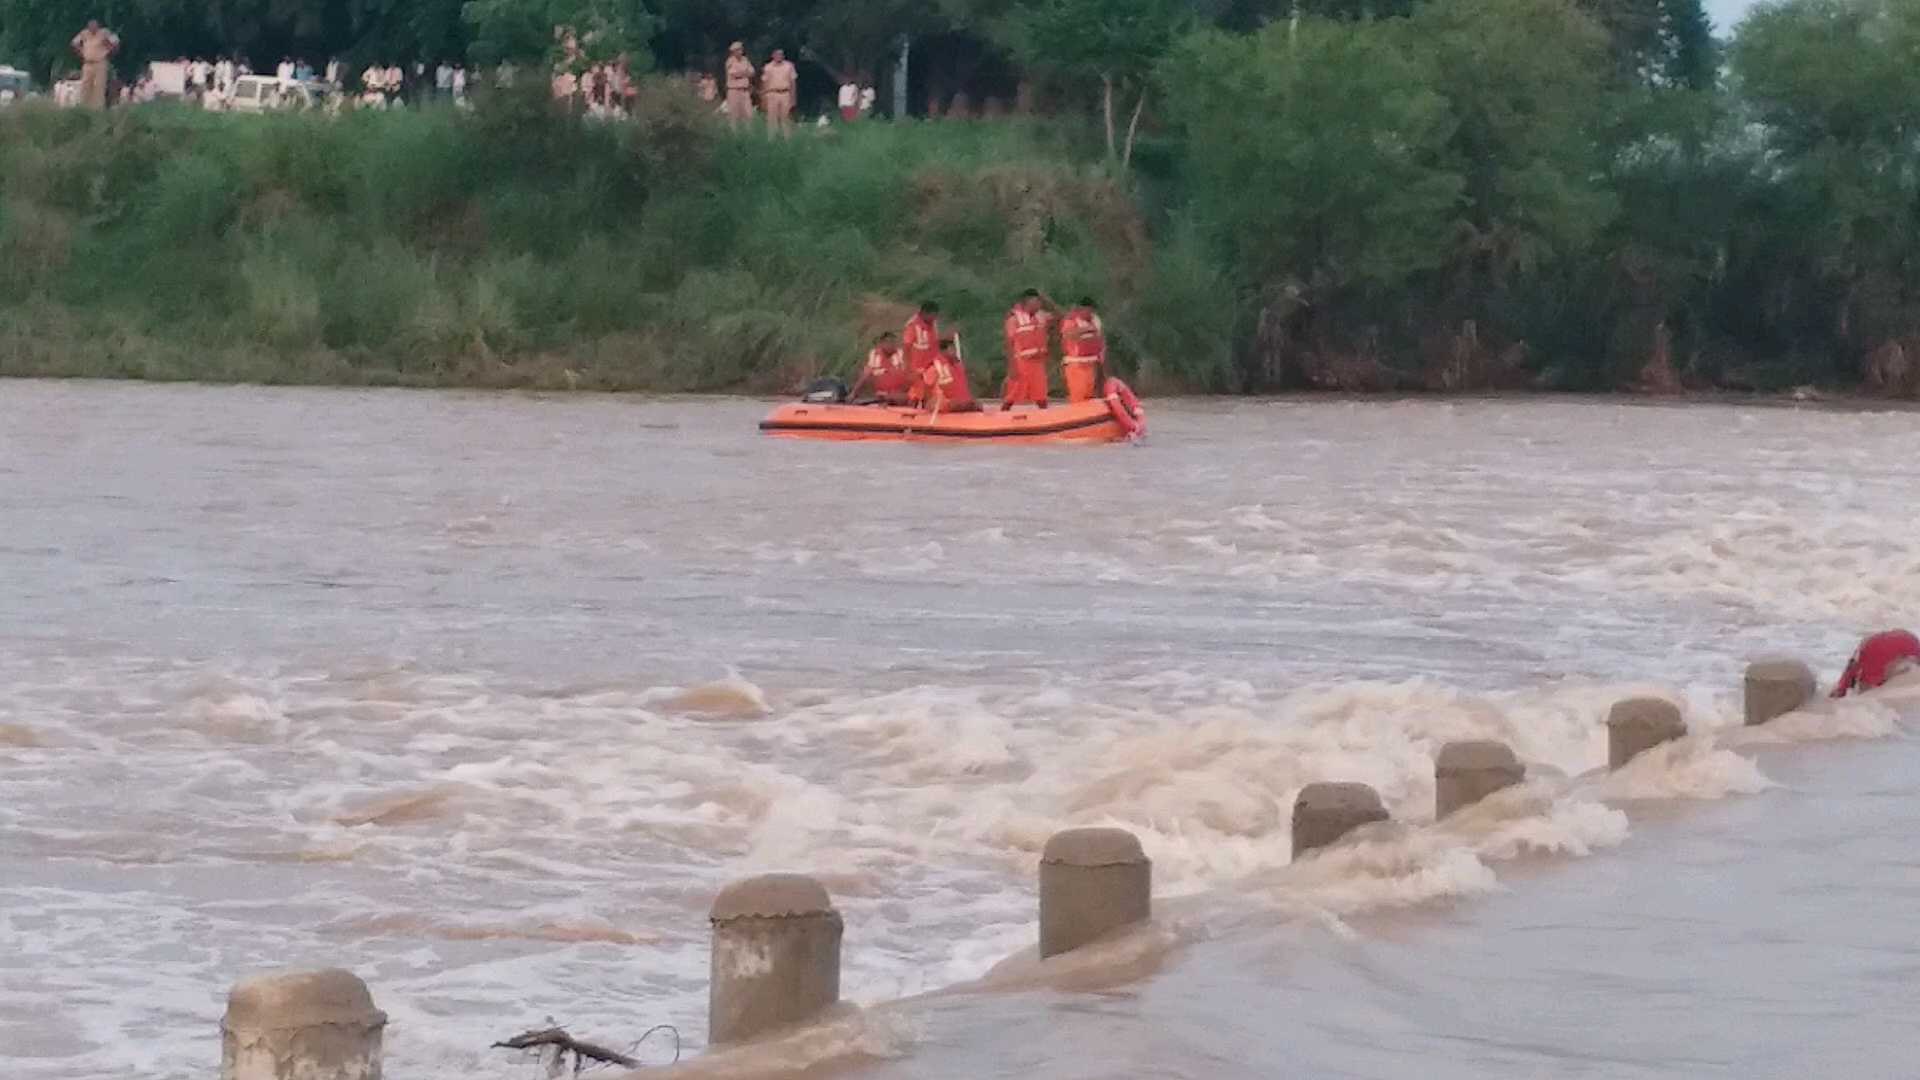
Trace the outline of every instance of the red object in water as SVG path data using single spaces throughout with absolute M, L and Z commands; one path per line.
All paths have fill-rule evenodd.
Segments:
M 1832 695 L 1837 698 L 1857 690 L 1876 688 L 1909 667 L 1920 667 L 1920 639 L 1907 630 L 1890 630 L 1874 634 L 1864 639 L 1850 661 Z

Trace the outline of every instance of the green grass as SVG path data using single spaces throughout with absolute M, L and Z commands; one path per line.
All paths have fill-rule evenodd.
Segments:
M 1072 130 L 1039 123 L 866 123 L 780 141 L 724 133 L 676 85 L 649 85 L 635 123 L 608 126 L 551 116 L 536 98 L 497 98 L 471 114 L 442 110 L 319 116 L 222 116 L 156 106 L 106 115 L 25 107 L 0 112 L 0 374 L 98 375 L 137 378 L 780 391 L 819 371 L 849 372 L 874 333 L 899 325 L 914 300 L 937 297 L 968 340 L 982 380 L 998 378 L 998 321 L 1014 294 L 1036 285 L 1064 302 L 1090 292 L 1104 302 L 1121 365 L 1164 387 L 1223 385 L 1231 323 L 1216 276 L 1180 233 L 1157 251 L 1134 194 L 1085 153 Z

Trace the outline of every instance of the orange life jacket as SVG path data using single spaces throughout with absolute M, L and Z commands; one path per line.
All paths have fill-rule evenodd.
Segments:
M 912 380 L 905 358 L 899 348 L 889 349 L 877 347 L 870 351 L 866 363 L 865 370 L 872 387 L 877 394 L 886 395 L 902 394 L 908 389 Z
M 1063 361 L 1067 363 L 1080 363 L 1103 361 L 1105 352 L 1104 330 L 1099 316 L 1091 311 L 1075 309 L 1062 320 L 1061 331 Z
M 903 335 L 903 347 L 910 372 L 917 377 L 923 375 L 938 354 L 937 344 L 939 339 L 937 319 L 917 314 L 907 322 Z
M 1046 361 L 1048 349 L 1048 316 L 1044 312 L 1030 313 L 1017 305 L 1005 319 L 1005 332 L 1009 363 Z
M 946 408 L 973 403 L 973 399 L 964 362 L 954 356 L 946 354 L 937 354 L 924 376 L 928 389 L 927 397 L 939 399 Z

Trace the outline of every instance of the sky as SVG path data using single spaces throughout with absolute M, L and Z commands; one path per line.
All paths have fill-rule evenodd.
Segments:
M 1739 21 L 1754 4 L 1755 0 L 1707 0 L 1706 7 L 1714 25 L 1716 34 L 1724 37 L 1730 34 Z

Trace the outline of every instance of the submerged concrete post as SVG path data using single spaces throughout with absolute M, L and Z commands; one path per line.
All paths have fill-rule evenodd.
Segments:
M 1792 659 L 1771 659 L 1754 662 L 1748 666 L 1745 677 L 1744 709 L 1746 725 L 1759 725 L 1798 709 L 1814 698 L 1818 689 L 1815 676 L 1808 664 Z
M 1303 788 L 1297 796 L 1292 817 L 1292 855 L 1296 860 L 1306 853 L 1333 843 L 1354 829 L 1373 822 L 1387 820 L 1389 816 L 1378 794 L 1368 785 L 1357 783 L 1314 783 Z
M 1436 758 L 1435 771 L 1436 821 L 1499 791 L 1522 782 L 1526 771 L 1509 747 L 1502 743 L 1488 740 L 1472 740 L 1447 743 Z
M 244 980 L 232 989 L 222 1027 L 223 1042 L 220 1080 L 380 1080 L 385 1014 L 376 1009 L 364 981 L 341 968 L 268 974 Z
M 712 928 L 709 1017 L 709 1041 L 714 1045 L 751 1039 L 773 1028 L 808 1020 L 838 1002 L 843 924 L 824 887 L 811 877 L 795 874 L 769 874 L 734 883 L 718 893 L 710 912 Z
M 1662 743 L 1680 738 L 1686 734 L 1687 729 L 1677 705 L 1662 699 L 1652 698 L 1638 698 L 1619 701 L 1611 708 L 1608 719 L 1609 737 L 1609 767 L 1617 770 L 1640 753 Z
M 1125 927 L 1149 919 L 1151 912 L 1151 864 L 1133 833 L 1117 828 L 1075 828 L 1056 833 L 1046 844 L 1040 861 L 1040 955 L 1042 959 L 1081 947 Z

